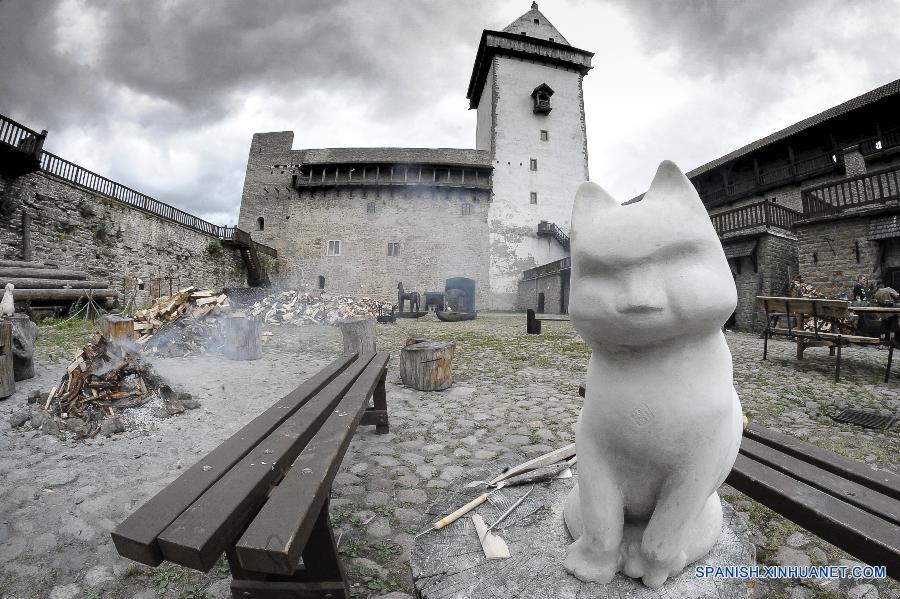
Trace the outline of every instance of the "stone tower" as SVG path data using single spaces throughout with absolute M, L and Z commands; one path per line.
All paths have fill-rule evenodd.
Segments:
M 490 236 L 490 297 L 488 301 L 490 309 L 510 309 L 514 307 L 518 280 L 523 271 L 567 256 L 569 221 L 575 193 L 580 183 L 588 179 L 587 149 L 582 80 L 591 67 L 592 53 L 573 47 L 539 10 L 535 1 L 530 10 L 501 31 L 483 30 L 467 94 L 471 108 L 477 109 L 476 148 L 489 151 L 494 169 L 492 200 L 488 216 Z

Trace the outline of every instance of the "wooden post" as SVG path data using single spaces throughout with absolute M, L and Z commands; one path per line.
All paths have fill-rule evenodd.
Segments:
M 0 398 L 5 398 L 11 396 L 15 391 L 14 367 L 13 360 L 12 325 L 6 320 L 0 320 Z
M 109 344 L 114 346 L 123 344 L 130 344 L 134 339 L 134 322 L 132 318 L 123 317 L 115 315 L 104 315 L 101 320 L 101 332 Z
M 375 323 L 374 319 L 369 316 L 358 317 L 346 319 L 339 322 L 339 326 L 342 334 L 343 341 L 344 355 L 354 353 L 363 354 L 376 352 Z
M 16 314 L 6 320 L 11 324 L 13 341 L 12 346 L 14 377 L 15 381 L 26 380 L 34 377 L 33 353 L 34 344 L 37 336 L 37 326 L 26 314 Z
M 455 342 L 446 342 L 426 341 L 405 346 L 401 351 L 400 358 L 400 371 L 401 379 L 404 385 L 418 390 L 429 391 L 437 391 L 449 388 L 452 384 L 452 362 L 455 352 Z
M 29 213 L 23 210 L 22 217 L 22 257 L 23 261 L 30 262 L 33 258 L 33 247 L 31 233 L 31 217 Z
M 226 358 L 234 360 L 255 360 L 262 357 L 261 340 L 261 323 L 258 319 L 237 314 L 227 316 L 222 323 L 225 342 L 223 352 Z

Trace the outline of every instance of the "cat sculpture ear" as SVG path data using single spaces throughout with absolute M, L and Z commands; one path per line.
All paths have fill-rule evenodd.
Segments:
M 620 206 L 602 187 L 592 182 L 584 182 L 579 187 L 575 198 L 571 220 L 571 225 L 573 232 L 577 229 L 589 230 L 593 228 L 592 221 L 601 211 Z
M 686 206 L 701 210 L 706 213 L 705 207 L 700 199 L 695 187 L 674 162 L 665 159 L 660 165 L 649 189 L 641 201 L 653 203 L 659 201 L 669 203 L 677 201 Z

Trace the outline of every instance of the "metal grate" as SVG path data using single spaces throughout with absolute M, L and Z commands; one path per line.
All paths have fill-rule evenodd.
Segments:
M 898 419 L 894 416 L 881 414 L 876 412 L 847 408 L 842 411 L 837 415 L 832 417 L 835 421 L 840 422 L 859 425 L 863 427 L 875 429 L 886 429 L 892 426 Z

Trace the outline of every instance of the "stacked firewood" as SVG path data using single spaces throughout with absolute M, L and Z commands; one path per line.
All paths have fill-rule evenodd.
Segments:
M 135 331 L 138 336 L 136 343 L 147 353 L 169 356 L 186 356 L 202 354 L 214 350 L 222 344 L 218 323 L 218 316 L 231 310 L 231 304 L 227 296 L 209 290 L 190 287 L 175 294 L 155 299 L 150 307 L 135 313 Z
M 303 325 L 310 324 L 325 324 L 334 325 L 341 320 L 358 316 L 376 316 L 382 313 L 391 313 L 391 304 L 366 297 L 356 298 L 345 296 L 333 296 L 329 294 L 312 294 L 301 291 L 285 291 L 265 297 L 248 308 L 251 316 L 261 317 L 266 324 L 274 324 L 291 323 Z
M 122 424 L 117 420 L 121 410 L 140 406 L 153 399 L 164 382 L 142 358 L 133 345 L 114 346 L 102 334 L 96 333 L 90 343 L 80 350 L 57 385 L 49 393 L 42 408 L 48 416 L 55 419 L 59 428 L 67 428 L 78 437 L 93 437 L 103 429 L 109 432 L 120 432 Z

